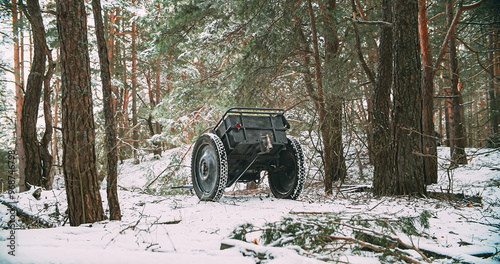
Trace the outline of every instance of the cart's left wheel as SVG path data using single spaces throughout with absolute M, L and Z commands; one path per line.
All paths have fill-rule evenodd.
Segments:
M 193 187 L 200 200 L 211 201 L 217 201 L 222 197 L 228 178 L 228 166 L 226 153 L 222 141 L 215 134 L 207 133 L 200 136 L 195 143 L 192 156 L 191 170 Z
M 287 135 L 288 143 L 286 149 L 280 152 L 279 163 L 279 169 L 275 171 L 268 171 L 268 177 L 270 188 L 275 197 L 285 199 L 292 199 L 294 200 L 298 198 L 304 186 L 305 179 L 304 156 L 299 141 L 293 137 Z

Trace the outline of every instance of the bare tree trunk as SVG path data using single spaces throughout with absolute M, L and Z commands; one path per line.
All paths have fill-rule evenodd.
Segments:
M 116 147 L 117 143 L 116 136 L 115 113 L 111 83 L 111 79 L 110 66 L 104 33 L 104 30 L 100 0 L 92 0 L 92 6 L 96 28 L 96 32 L 99 55 L 101 76 L 103 96 L 103 104 L 105 120 L 105 128 L 106 134 L 105 139 L 106 143 L 107 163 L 107 196 L 110 213 L 110 220 L 121 220 L 121 213 L 117 191 L 117 156 Z
M 451 102 L 451 90 L 450 88 L 447 88 L 443 89 L 447 98 L 446 97 L 444 105 L 445 113 L 445 131 L 446 137 L 445 142 L 447 147 L 452 148 L 453 148 L 453 144 L 454 142 L 451 138 L 451 118 L 452 114 L 451 109 L 452 111 Z
M 56 79 L 55 90 L 54 114 L 54 118 L 53 139 L 53 153 L 52 151 L 53 159 L 53 164 L 55 164 L 56 163 L 58 158 L 57 133 L 56 129 L 58 125 L 58 123 L 59 117 L 58 119 L 59 102 L 58 104 L 59 99 L 60 83 L 59 79 Z M 60 61 L 59 50 L 59 46 L 58 44 L 57 53 L 57 59 L 58 63 Z M 58 73 L 60 72 L 60 68 L 56 65 L 56 72 Z
M 420 195 L 425 194 L 426 190 L 423 174 L 422 141 L 422 125 L 421 121 L 422 109 L 421 62 L 418 33 L 418 2 L 414 0 L 395 0 L 393 8 L 394 12 L 393 32 L 394 36 L 394 84 L 393 123 L 392 127 L 394 132 L 393 136 L 394 146 L 392 153 L 394 174 L 391 183 L 388 187 L 388 193 L 394 195 Z
M 467 157 L 465 152 L 465 148 L 467 143 L 464 130 L 465 122 L 463 114 L 463 99 L 458 86 L 459 84 L 458 62 L 457 60 L 455 38 L 452 37 L 449 42 L 449 60 L 451 84 L 451 105 L 452 109 L 451 110 L 452 114 L 450 118 L 450 126 L 451 124 L 450 135 L 452 142 L 453 140 L 452 147 L 450 148 L 451 160 L 456 164 L 467 164 Z M 447 0 L 446 10 L 448 27 L 451 27 L 453 20 L 453 0 Z
M 155 77 L 156 83 L 155 88 L 153 91 L 151 76 L 151 69 L 146 76 L 146 77 L 148 85 L 148 90 L 150 101 L 150 105 L 151 111 L 153 111 L 159 100 L 158 91 L 157 91 L 159 83 L 159 71 L 156 72 L 156 79 Z M 151 136 L 156 135 L 154 134 L 159 134 L 159 131 L 155 131 L 155 126 L 153 126 L 153 117 L 151 112 L 148 117 L 147 121 Z M 154 155 L 162 156 L 161 155 L 161 143 L 154 140 L 153 145 L 153 151 Z M 158 122 L 155 123 L 158 124 Z
M 158 65 L 156 70 L 155 81 L 156 79 L 155 92 L 156 102 L 157 106 L 160 103 L 161 99 L 161 75 L 160 66 L 161 60 L 162 59 L 158 58 Z M 162 152 L 162 142 L 155 142 L 156 150 L 155 154 L 157 154 L 161 156 Z M 159 122 L 156 122 L 155 127 L 156 125 L 156 134 L 160 134 L 162 133 L 161 126 Z
M 84 0 L 56 0 L 58 33 L 61 44 L 61 75 L 63 145 L 63 164 L 69 213 L 70 226 L 77 226 L 84 223 L 90 223 L 103 220 L 103 208 L 97 180 L 95 145 L 95 137 L 92 96 L 90 81 L 90 67 L 87 34 L 87 17 Z
M 493 66 L 495 63 L 495 55 L 494 57 L 495 44 L 493 30 L 488 36 L 488 47 L 489 45 L 488 57 L 490 66 L 488 69 L 488 84 L 489 106 L 489 110 L 491 131 L 492 135 L 490 137 L 493 142 L 491 142 L 491 146 L 497 146 L 500 142 L 499 126 L 500 120 L 500 109 L 498 96 L 496 92 L 495 83 L 495 66 Z M 494 30 L 493 26 L 489 29 Z
M 323 157 L 325 177 L 325 194 L 332 194 L 334 181 L 343 181 L 346 174 L 345 160 L 343 155 L 342 136 L 342 101 L 334 94 L 327 103 L 325 100 L 321 69 L 321 64 L 318 45 L 318 41 L 316 23 L 312 6 L 311 0 L 307 0 L 311 27 L 315 73 L 315 77 L 317 89 L 317 102 L 320 131 L 323 142 Z M 326 45 L 327 57 L 326 64 L 331 65 L 333 57 L 335 57 L 338 50 L 338 40 L 335 40 L 336 35 L 327 37 Z M 335 0 L 329 0 L 327 9 L 335 9 Z
M 422 64 L 423 68 L 422 77 L 422 91 L 423 93 L 422 98 L 423 102 L 422 109 L 422 121 L 423 143 L 424 165 L 424 177 L 427 184 L 437 183 L 438 178 L 437 173 L 438 169 L 437 158 L 437 146 L 433 119 L 434 99 L 434 78 L 435 72 L 433 68 L 432 56 L 428 32 L 426 10 L 426 0 L 418 0 L 419 10 L 419 26 L 420 46 L 422 54 Z
M 34 51 L 31 68 L 26 87 L 26 92 L 23 106 L 21 122 L 22 129 L 21 133 L 23 141 L 26 158 L 26 165 L 25 172 L 27 185 L 38 186 L 42 186 L 42 180 L 43 174 L 40 144 L 37 135 L 36 125 L 38 117 L 38 111 L 44 79 L 46 58 L 45 32 L 40 10 L 39 4 L 37 0 L 27 0 L 27 9 L 31 18 L 30 22 L 33 33 L 33 37 Z
M 139 145 L 138 136 L 138 129 L 136 128 L 137 122 L 137 82 L 137 61 L 136 38 L 136 25 L 135 20 L 132 24 L 132 125 L 133 127 L 132 138 L 134 141 L 133 145 L 134 149 L 134 163 L 139 163 L 138 154 Z M 132 4 L 135 5 L 135 0 L 132 0 Z M 135 17 L 135 14 L 131 15 Z
M 366 119 L 368 124 L 365 129 L 367 136 L 367 144 L 369 152 L 369 159 L 372 164 L 374 159 L 373 154 L 373 125 L 372 127 L 373 118 L 372 114 L 373 110 L 372 96 L 371 94 L 373 91 L 376 84 L 376 80 L 373 72 L 368 65 L 365 59 L 361 49 L 361 39 L 360 41 L 358 26 L 356 22 L 354 22 L 353 25 L 355 37 L 355 45 L 357 54 L 361 64 L 363 70 L 370 84 L 366 92 L 367 96 L 366 100 L 368 109 L 368 116 Z M 351 5 L 353 14 L 355 19 L 357 19 L 357 10 L 356 5 L 354 0 L 351 0 Z M 365 18 L 362 12 L 361 17 Z
M 42 184 L 47 190 L 51 190 L 53 182 L 54 177 L 53 162 L 53 157 L 50 153 L 49 149 L 52 138 L 53 128 L 53 122 L 50 103 L 50 98 L 51 90 L 50 83 L 52 78 L 55 65 L 53 61 L 51 51 L 49 51 L 47 46 L 45 42 L 46 50 L 45 48 L 48 61 L 48 69 L 46 74 L 44 78 L 43 87 L 43 92 L 44 96 L 43 105 L 44 116 L 45 126 L 45 131 L 41 141 L 40 150 L 41 154 L 43 174 L 42 177 Z
M 19 184 L 19 191 L 22 192 L 26 190 L 25 180 L 26 158 L 24 150 L 24 146 L 22 138 L 22 128 L 21 124 L 23 104 L 24 99 L 22 83 L 21 78 L 21 64 L 20 57 L 18 15 L 19 13 L 17 9 L 17 0 L 11 0 L 12 8 L 13 37 L 14 47 L 14 72 L 15 86 L 16 118 L 16 149 L 18 157 L 19 167 L 19 175 L 20 179 Z
M 326 115 L 326 129 L 330 134 L 327 138 L 331 141 L 328 143 L 332 145 L 328 151 L 332 157 L 331 164 L 326 163 L 325 166 L 330 166 L 333 173 L 333 181 L 338 181 L 343 182 L 347 173 L 343 148 L 342 131 L 342 122 L 343 124 L 342 112 L 344 101 L 336 92 L 341 89 L 336 90 L 331 79 L 327 78 L 327 87 L 331 92 L 331 96 L 327 97 L 325 101 Z M 325 35 L 325 64 L 328 71 L 339 66 L 334 62 L 338 55 L 340 47 L 340 43 L 335 25 L 330 20 L 330 27 L 325 27 L 332 30 L 326 30 Z M 325 2 L 327 13 L 334 13 L 336 6 L 336 0 L 329 0 Z M 326 19 L 331 20 L 331 18 Z
M 393 35 L 392 28 L 381 26 L 381 34 L 380 38 L 378 71 L 372 99 L 373 109 L 373 121 L 372 125 L 373 135 L 373 147 L 372 151 L 374 170 L 373 183 L 374 193 L 377 195 L 384 195 L 389 194 L 389 188 L 392 182 L 391 149 L 392 143 L 391 138 L 390 101 L 390 97 L 392 84 L 393 68 Z M 392 22 L 392 0 L 383 0 L 381 8 L 382 10 L 382 20 L 388 22 Z

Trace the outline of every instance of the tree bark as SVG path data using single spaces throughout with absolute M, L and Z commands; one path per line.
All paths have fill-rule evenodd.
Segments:
M 44 116 L 45 126 L 45 131 L 42 137 L 40 148 L 41 157 L 42 161 L 42 186 L 44 186 L 46 190 L 51 190 L 53 182 L 54 177 L 53 162 L 53 157 L 50 152 L 49 149 L 52 138 L 53 128 L 53 122 L 50 103 L 50 98 L 51 90 L 50 83 L 53 75 L 54 69 L 56 65 L 53 61 L 51 52 L 48 48 L 45 41 L 45 49 L 47 57 L 48 63 L 48 69 L 43 82 L 43 92 L 44 96 L 43 105 Z
M 44 80 L 46 57 L 45 33 L 38 0 L 27 0 L 27 9 L 30 19 L 32 31 L 34 50 L 30 72 L 28 78 L 23 106 L 21 122 L 21 133 L 24 146 L 26 161 L 25 175 L 26 177 L 25 181 L 26 185 L 37 186 L 42 186 L 42 180 L 43 174 L 40 144 L 37 135 L 37 129 L 36 125 L 38 117 L 38 109 L 41 97 L 42 88 Z
M 372 117 L 373 110 L 372 95 L 374 88 L 376 84 L 376 78 L 372 70 L 368 65 L 365 59 L 361 49 L 361 42 L 357 23 L 353 21 L 353 26 L 355 38 L 355 42 L 356 52 L 358 56 L 361 66 L 370 84 L 366 90 L 366 102 L 368 109 L 368 115 L 366 119 L 368 123 L 365 127 L 367 141 L 367 145 L 369 152 L 369 160 L 372 165 L 373 163 L 373 142 L 374 138 L 372 128 L 373 130 L 373 115 Z M 360 6 L 356 7 L 355 0 L 351 0 L 351 4 L 353 15 L 354 20 L 357 20 L 357 10 L 361 11 L 360 12 L 360 16 L 365 20 L 367 20 L 363 13 Z
M 84 0 L 56 0 L 58 33 L 61 44 L 61 75 L 62 83 L 61 88 L 62 100 L 63 167 L 68 205 L 70 226 L 76 226 L 85 223 L 90 223 L 103 220 L 103 208 L 97 180 L 94 121 L 92 96 L 90 82 L 90 69 L 87 34 L 87 17 Z
M 372 99 L 373 108 L 373 120 L 372 124 L 373 136 L 373 146 L 372 151 L 374 170 L 373 182 L 374 194 L 381 195 L 389 194 L 389 188 L 392 182 L 391 149 L 392 144 L 391 137 L 390 103 L 391 101 L 390 97 L 392 84 L 393 68 L 393 35 L 392 28 L 381 26 L 381 33 L 380 37 L 378 71 Z M 392 22 L 392 0 L 382 0 L 382 21 Z
M 438 178 L 437 175 L 438 170 L 437 157 L 437 146 L 433 119 L 434 101 L 434 78 L 435 72 L 433 67 L 432 56 L 428 32 L 426 10 L 426 0 L 418 0 L 419 10 L 418 20 L 420 41 L 420 46 L 422 54 L 422 93 L 423 91 L 422 98 L 423 102 L 422 109 L 422 121 L 423 143 L 424 165 L 424 177 L 427 185 L 437 183 Z
M 132 24 L 132 123 L 133 127 L 136 127 L 138 121 L 137 120 L 137 85 L 138 87 L 137 80 L 137 60 L 136 37 L 136 25 L 135 20 Z M 138 152 L 139 147 L 138 134 L 138 130 L 134 129 L 132 133 L 132 138 L 134 141 L 133 145 L 134 149 L 134 163 L 137 164 L 139 163 Z M 132 3 L 135 7 L 135 0 L 132 0 Z M 135 16 L 135 12 L 132 16 L 133 17 Z
M 323 143 L 323 156 L 325 179 L 325 194 L 328 195 L 332 194 L 334 181 L 343 181 L 346 174 L 345 160 L 343 155 L 342 136 L 342 102 L 338 96 L 332 95 L 331 100 L 325 101 L 321 69 L 321 64 L 319 52 L 316 24 L 313 10 L 311 0 L 307 0 L 311 27 L 315 73 L 315 77 L 317 89 L 317 102 L 320 131 Z M 331 36 L 327 36 L 325 45 L 326 53 L 325 63 L 329 65 L 333 64 L 332 59 L 335 57 L 338 50 L 338 44 L 335 40 L 335 35 Z M 331 0 L 327 2 L 327 9 L 335 9 L 335 1 Z
M 493 32 L 488 35 L 488 42 L 489 46 L 488 57 L 490 66 L 488 69 L 488 84 L 489 106 L 489 112 L 491 132 L 492 135 L 489 137 L 495 142 L 492 142 L 491 146 L 498 146 L 498 141 L 500 137 L 499 131 L 500 115 L 500 106 L 498 96 L 496 92 L 495 83 L 495 66 L 493 66 L 495 63 L 495 55 L 494 57 L 495 43 L 493 31 L 496 33 L 492 25 L 490 28 Z
M 465 152 L 465 148 L 467 143 L 464 128 L 465 125 L 463 105 L 463 99 L 459 87 L 459 77 L 457 56 L 455 38 L 452 37 L 448 43 L 449 49 L 449 60 L 451 84 L 451 112 L 452 114 L 450 118 L 450 140 L 453 141 L 450 150 L 451 159 L 454 164 L 467 164 L 467 157 Z M 446 5 L 446 10 L 448 27 L 451 28 L 453 21 L 453 0 L 447 0 Z
M 421 127 L 422 114 L 421 63 L 418 33 L 418 2 L 414 0 L 396 0 L 393 7 L 394 15 L 393 31 L 394 37 L 394 68 L 393 95 L 394 99 L 393 106 L 393 137 L 394 147 L 392 153 L 394 174 L 387 192 L 392 195 L 420 195 L 425 194 L 426 190 L 423 174 L 422 144 Z
M 148 91 L 150 100 L 150 104 L 151 112 L 148 117 L 147 121 L 148 127 L 150 131 L 151 136 L 156 134 L 160 134 L 158 127 L 158 123 L 157 121 L 154 127 L 153 122 L 153 117 L 152 113 L 157 103 L 160 99 L 158 93 L 158 89 L 160 89 L 160 73 L 158 69 L 155 78 L 156 83 L 153 91 L 151 76 L 151 71 L 150 70 L 146 76 L 148 87 Z M 161 142 L 155 141 L 153 143 L 153 151 L 154 155 L 161 156 Z
M 53 159 L 53 163 L 54 165 L 57 161 L 58 157 L 57 134 L 56 128 L 58 127 L 58 122 L 59 118 L 58 114 L 59 110 L 59 98 L 60 84 L 60 80 L 56 78 L 55 88 L 55 92 L 54 111 L 54 118 L 53 139 L 53 153 L 52 151 Z M 59 50 L 59 46 L 58 44 L 57 51 L 57 56 L 56 60 L 59 62 L 60 61 Z M 56 65 L 56 73 L 60 73 L 60 67 Z
M 25 180 L 26 158 L 24 150 L 24 146 L 22 138 L 22 128 L 21 123 L 24 98 L 22 82 L 21 77 L 21 68 L 20 66 L 22 62 L 20 59 L 19 34 L 18 17 L 17 0 L 11 0 L 12 8 L 12 15 L 13 33 L 14 51 L 13 55 L 14 59 L 14 68 L 15 90 L 16 114 L 16 149 L 18 158 L 19 174 L 20 179 L 19 182 L 19 191 L 22 192 L 26 190 Z
M 162 59 L 158 58 L 158 64 L 156 69 L 155 80 L 156 81 L 155 90 L 156 104 L 155 106 L 159 104 L 161 100 L 161 75 L 160 66 L 161 60 Z M 160 142 L 156 142 L 154 143 L 155 147 L 155 151 L 154 154 L 156 155 L 160 155 L 161 157 L 162 151 L 162 143 Z M 161 126 L 158 120 L 155 124 L 156 130 L 156 134 L 161 134 Z
M 110 220 L 121 220 L 121 213 L 117 191 L 117 153 L 116 148 L 117 144 L 116 135 L 115 112 L 111 82 L 110 64 L 108 57 L 109 56 L 106 44 L 106 40 L 104 34 L 104 28 L 100 0 L 92 0 L 92 7 L 94 16 L 99 56 L 103 98 L 103 105 L 105 120 L 105 135 L 107 159 L 107 196 L 110 213 Z

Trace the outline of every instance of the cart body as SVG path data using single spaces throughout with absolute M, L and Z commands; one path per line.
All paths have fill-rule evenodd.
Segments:
M 279 158 L 279 152 L 285 147 L 288 142 L 285 131 L 290 127 L 284 116 L 284 111 L 280 109 L 236 108 L 231 108 L 224 115 L 214 129 L 216 135 L 222 140 L 227 157 L 228 163 L 228 177 L 227 188 L 236 182 L 243 182 L 256 181 L 260 179 L 260 172 L 270 170 L 276 159 Z
M 208 134 L 199 137 L 200 144 L 196 144 L 193 152 L 192 173 L 194 189 L 201 199 L 205 196 L 209 199 L 218 199 L 222 194 L 206 195 L 213 192 L 216 187 L 221 193 L 223 188 L 232 186 L 235 182 L 242 182 L 261 181 L 261 171 L 267 171 L 271 189 L 276 197 L 296 199 L 302 188 L 304 179 L 303 156 L 301 148 L 297 140 L 291 137 L 287 137 L 286 131 L 291 127 L 284 115 L 285 111 L 281 109 L 247 108 L 230 108 Z M 273 190 L 273 187 L 277 188 L 282 190 Z M 289 171 L 291 166 L 294 171 Z M 290 190 L 294 188 L 300 190 Z

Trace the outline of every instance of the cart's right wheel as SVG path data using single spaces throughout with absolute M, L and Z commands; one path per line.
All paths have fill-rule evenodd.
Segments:
M 211 201 L 217 201 L 222 197 L 228 178 L 228 166 L 226 153 L 222 141 L 215 134 L 207 133 L 200 136 L 195 143 L 192 156 L 191 170 L 193 187 L 200 200 Z
M 297 199 L 302 191 L 304 185 L 305 179 L 304 156 L 299 141 L 293 137 L 287 135 L 288 143 L 286 149 L 280 152 L 279 165 L 279 170 L 273 171 L 269 171 L 268 176 L 270 188 L 275 197 L 283 199 Z

